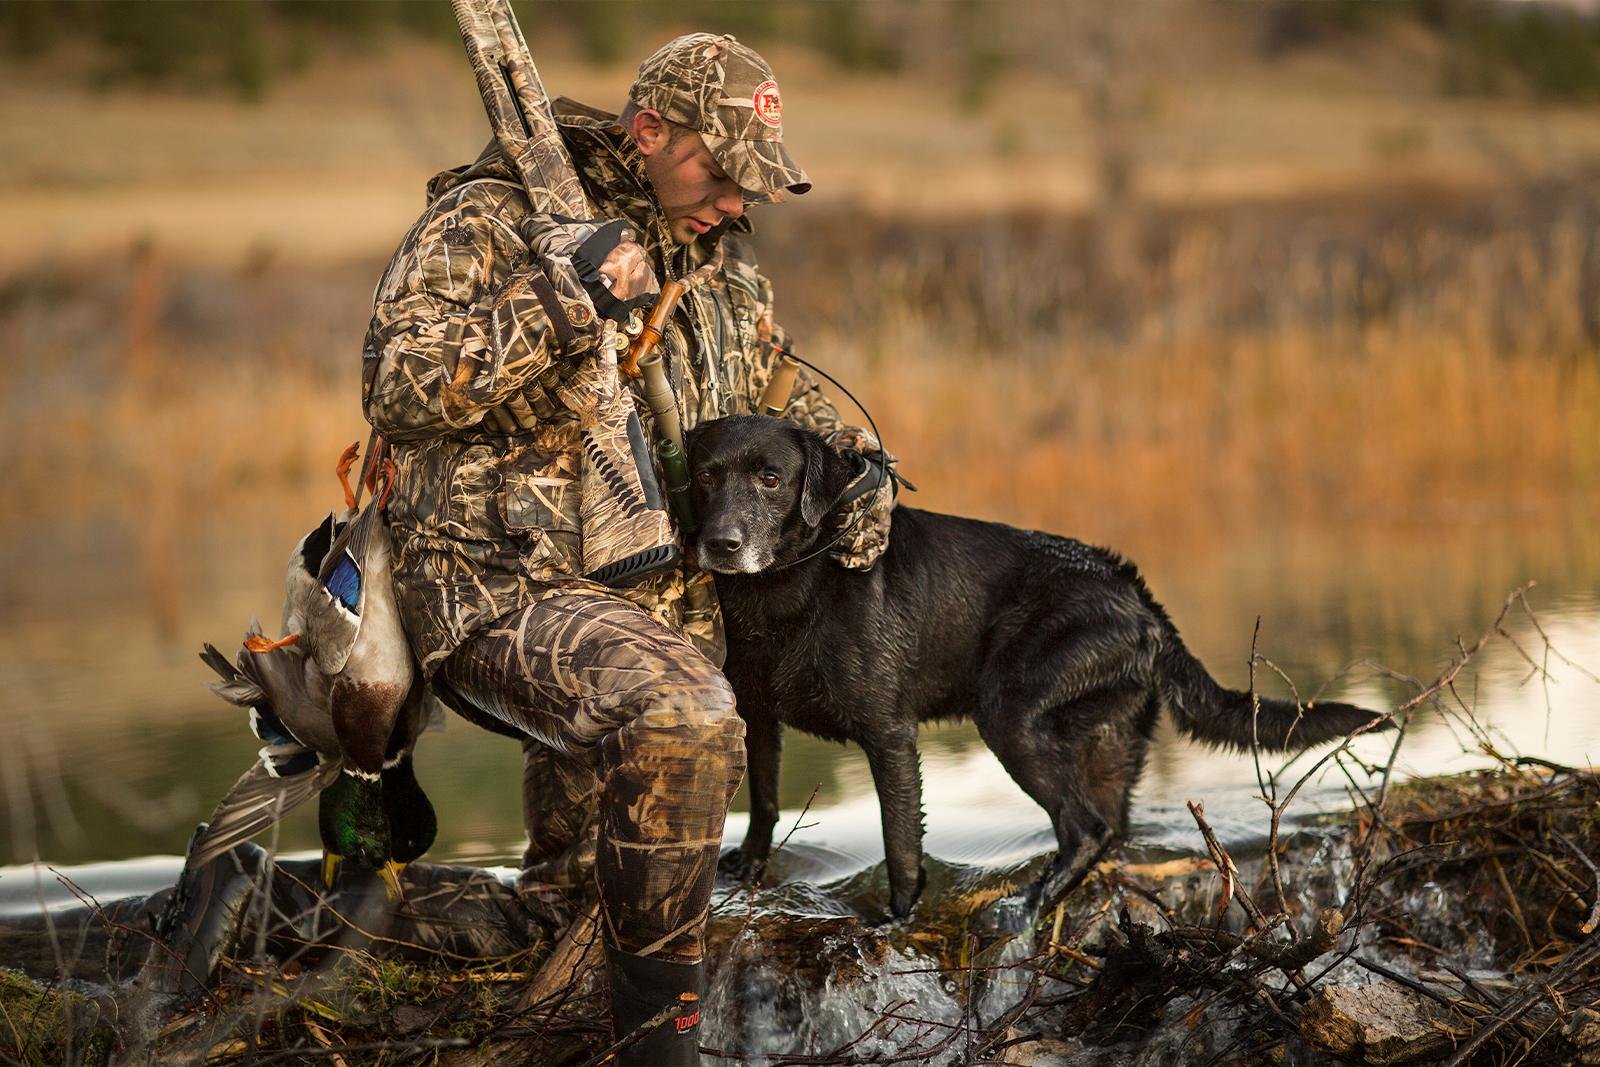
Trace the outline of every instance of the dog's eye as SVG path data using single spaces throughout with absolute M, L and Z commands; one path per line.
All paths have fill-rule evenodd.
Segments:
M 712 482 L 712 473 L 708 470 L 701 470 L 694 473 L 694 478 L 697 483 L 703 486 L 709 486 Z
M 760 479 L 762 484 L 768 488 L 775 488 L 779 486 L 781 479 L 778 473 L 770 470 L 762 472 Z

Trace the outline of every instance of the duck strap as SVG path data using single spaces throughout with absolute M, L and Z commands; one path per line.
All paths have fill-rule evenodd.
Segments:
M 598 350 L 588 354 L 563 392 L 562 400 L 578 413 L 583 437 L 580 515 L 584 577 L 611 586 L 627 585 L 650 573 L 676 565 L 679 555 L 670 516 L 662 500 L 630 391 L 619 384 L 616 353 L 619 333 L 608 321 Z M 557 127 L 544 88 L 508 0 L 450 0 L 500 153 L 517 172 L 535 213 L 584 220 L 597 218 Z

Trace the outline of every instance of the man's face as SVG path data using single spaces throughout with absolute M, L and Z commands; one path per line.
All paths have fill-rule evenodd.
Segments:
M 739 218 L 744 211 L 743 190 L 722 169 L 697 132 L 667 122 L 654 112 L 646 110 L 634 116 L 631 133 L 644 159 L 645 170 L 653 185 L 672 237 L 678 243 L 687 245 L 728 218 Z

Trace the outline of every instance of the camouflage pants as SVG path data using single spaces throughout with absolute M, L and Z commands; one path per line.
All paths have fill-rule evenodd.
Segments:
M 736 714 L 732 690 L 719 671 L 683 637 L 622 598 L 587 591 L 561 594 L 525 607 L 472 636 L 442 666 L 443 677 L 455 693 L 526 736 L 525 803 L 530 839 L 527 863 L 536 878 L 541 865 L 581 866 L 588 834 L 593 830 L 595 877 L 608 941 L 625 952 L 686 962 L 699 960 L 726 810 L 744 773 L 743 721 Z

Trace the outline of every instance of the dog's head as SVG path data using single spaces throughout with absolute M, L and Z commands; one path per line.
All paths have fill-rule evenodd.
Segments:
M 762 416 L 733 416 L 706 423 L 689 435 L 689 455 L 693 503 L 700 525 L 694 552 L 696 561 L 704 570 L 732 574 L 755 574 L 780 561 L 795 559 L 812 549 L 822 532 L 825 518 L 857 472 L 849 461 L 819 437 L 786 420 Z

